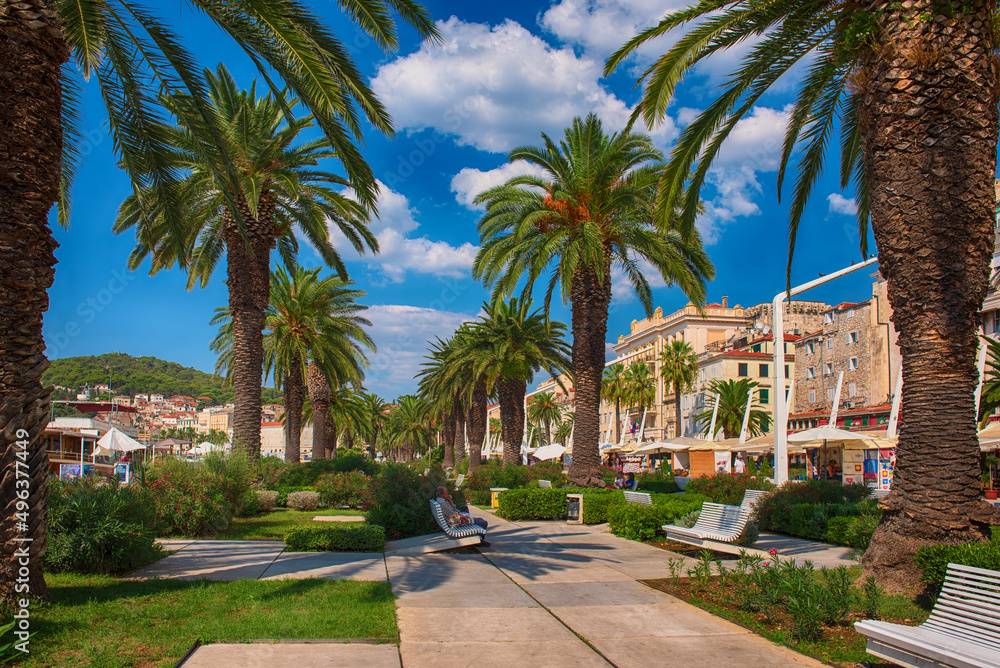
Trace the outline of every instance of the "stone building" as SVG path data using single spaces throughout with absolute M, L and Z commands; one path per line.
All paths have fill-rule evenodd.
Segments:
M 808 426 L 825 423 L 819 416 L 830 414 L 839 376 L 843 374 L 838 411 L 853 411 L 859 415 L 858 409 L 881 409 L 891 403 L 901 363 L 901 356 L 897 343 L 898 336 L 890 320 L 892 312 L 887 300 L 885 280 L 879 279 L 873 284 L 871 300 L 853 303 L 846 302 L 825 310 L 823 326 L 795 341 L 795 412 L 788 416 L 795 429 L 797 421 L 810 415 Z

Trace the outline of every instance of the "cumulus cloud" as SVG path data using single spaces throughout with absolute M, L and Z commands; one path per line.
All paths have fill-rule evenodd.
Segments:
M 451 191 L 455 193 L 456 201 L 471 209 L 486 209 L 483 205 L 475 205 L 474 200 L 477 195 L 485 190 L 502 184 L 514 177 L 524 175 L 545 176 L 545 169 L 523 160 L 517 160 L 492 170 L 484 171 L 472 168 L 464 168 L 454 176 L 451 182 Z
M 838 193 L 832 193 L 828 196 L 829 210 L 832 213 L 851 216 L 857 216 L 857 204 L 853 198 L 846 198 Z
M 370 333 L 379 350 L 371 358 L 371 365 L 366 376 L 365 387 L 388 399 L 416 391 L 417 385 L 415 377 L 424 361 L 429 344 L 437 337 L 446 339 L 464 322 L 474 319 L 475 315 L 469 315 L 444 309 L 391 304 L 370 306 L 364 315 L 372 322 Z
M 611 270 L 612 300 L 619 305 L 631 302 L 637 299 L 633 288 L 621 267 L 615 265 Z M 660 272 L 655 269 L 647 260 L 639 258 L 637 264 L 640 272 L 646 279 L 652 289 L 663 288 L 667 285 Z
M 467 242 L 456 247 L 444 241 L 431 240 L 424 236 L 416 237 L 410 235 L 420 226 L 405 196 L 380 183 L 380 192 L 377 202 L 379 217 L 369 225 L 379 243 L 380 251 L 378 255 L 361 256 L 354 251 L 343 234 L 335 227 L 331 225 L 331 234 L 335 247 L 340 249 L 345 261 L 365 262 L 369 269 L 378 273 L 387 281 L 398 283 L 404 280 L 408 272 L 430 274 L 441 277 L 460 278 L 468 275 L 479 247 Z
M 576 55 L 571 47 L 556 49 L 517 23 L 509 20 L 497 26 L 465 22 L 453 17 L 437 24 L 444 42 L 439 45 L 424 43 L 417 52 L 381 66 L 371 86 L 388 108 L 398 127 L 411 131 L 431 129 L 456 138 L 457 143 L 490 152 L 505 152 L 518 145 L 539 143 L 539 131 L 558 137 L 573 118 L 595 112 L 612 131 L 624 127 L 631 112 L 627 105 L 601 85 L 602 61 Z M 678 130 L 668 117 L 653 135 L 663 147 L 675 138 Z
M 666 14 L 685 7 L 688 3 L 681 0 L 562 0 L 548 9 L 539 19 L 542 27 L 564 41 L 582 46 L 588 54 L 603 60 L 616 51 L 629 39 L 643 29 L 658 23 Z M 666 50 L 672 42 L 665 42 L 642 47 L 638 52 L 638 57 L 645 61 Z

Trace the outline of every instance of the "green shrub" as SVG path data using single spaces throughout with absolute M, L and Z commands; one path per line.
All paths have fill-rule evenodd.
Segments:
M 386 535 L 384 528 L 378 525 L 362 524 L 351 525 L 296 528 L 288 532 L 284 539 L 289 551 L 324 551 L 347 552 L 383 552 Z
M 315 486 L 320 495 L 322 504 L 335 508 L 343 506 L 354 508 L 365 508 L 368 502 L 369 477 L 359 471 L 346 472 L 325 474 L 318 479 Z
M 256 514 L 258 509 L 255 498 L 247 494 L 257 476 L 257 470 L 254 464 L 242 450 L 235 450 L 229 453 L 213 452 L 206 455 L 201 464 L 207 471 L 213 480 L 214 484 L 235 516 L 246 516 Z M 247 510 L 242 507 L 247 503 L 252 505 Z
M 759 501 L 755 509 L 755 519 L 762 530 L 821 540 L 826 536 L 825 521 L 819 516 L 830 517 L 859 515 L 865 512 L 876 512 L 874 502 L 866 499 L 869 490 L 861 485 L 843 485 L 829 480 L 811 480 L 803 482 L 789 482 Z M 793 517 L 793 506 L 817 506 L 823 509 L 811 511 L 801 510 Z M 820 534 L 819 524 L 824 525 Z
M 318 507 L 320 499 L 320 493 L 313 491 L 301 491 L 288 494 L 287 501 L 287 505 L 289 509 L 301 511 L 313 511 Z
M 944 581 L 948 563 L 954 563 L 974 567 L 996 570 L 1000 570 L 1000 542 L 995 531 L 992 540 L 988 542 L 970 543 L 954 545 L 937 545 L 920 548 L 915 559 L 916 564 L 922 571 L 921 580 L 936 590 L 940 589 Z
M 247 490 L 234 511 L 234 516 L 242 518 L 246 518 L 256 516 L 262 512 L 261 504 L 254 490 Z
M 505 519 L 513 521 L 530 520 L 551 520 L 566 517 L 566 491 L 559 489 L 547 489 L 529 488 L 527 489 L 513 489 L 500 493 L 498 500 L 499 504 L 498 515 Z
M 154 506 L 148 490 L 124 486 L 92 477 L 65 483 L 53 480 L 50 484 L 48 547 L 44 559 L 45 567 L 52 571 L 68 571 L 82 573 L 122 573 L 148 563 L 163 553 L 155 544 L 156 526 Z
M 253 490 L 253 492 L 256 496 L 261 513 L 273 510 L 277 506 L 278 492 L 271 490 Z
M 646 492 L 652 492 L 668 494 L 681 491 L 673 479 L 673 473 L 659 471 L 651 473 L 641 473 L 636 477 L 637 483 L 637 491 Z
M 774 490 L 776 486 L 769 480 L 762 477 L 755 477 L 747 473 L 738 474 L 732 473 L 719 473 L 710 477 L 703 477 L 690 480 L 685 487 L 685 491 L 703 494 L 708 497 L 712 502 L 729 505 L 741 505 L 746 489 L 769 491 Z
M 670 523 L 676 526 L 688 528 L 693 527 L 697 522 L 700 516 L 700 510 L 695 510 L 676 518 Z
M 227 496 L 219 479 L 211 473 L 207 467 L 200 463 L 190 463 L 164 456 L 151 466 L 147 474 L 148 488 L 153 502 L 157 523 L 163 535 L 176 534 L 191 536 L 206 536 L 214 534 L 226 528 L 231 524 L 235 509 L 227 500 Z
M 826 541 L 837 544 L 845 545 L 861 551 L 866 550 L 873 534 L 878 525 L 880 514 L 864 513 L 856 516 L 841 516 L 829 518 L 827 525 Z
M 446 481 L 442 472 L 433 470 L 428 478 L 404 464 L 385 464 L 370 482 L 370 507 L 366 514 L 368 523 L 384 527 L 387 540 L 394 540 L 436 532 L 440 530 L 431 512 L 429 501 L 434 498 L 437 485 L 444 485 L 449 489 L 457 506 L 465 505 L 462 490 L 454 490 L 453 485 Z
M 639 504 L 627 504 L 609 509 L 608 515 L 610 531 L 618 536 L 632 540 L 643 541 L 650 540 L 662 531 L 662 526 L 669 523 L 673 516 L 664 506 L 647 506 Z
M 756 543 L 759 538 L 759 530 L 755 522 L 749 520 L 746 524 L 744 529 L 739 538 L 737 539 L 736 544 L 742 547 L 751 547 Z
M 314 487 L 305 485 L 299 486 L 280 485 L 272 489 L 277 493 L 276 506 L 280 508 L 287 508 L 287 503 L 288 495 L 295 492 L 312 491 L 316 491 Z
M 693 511 L 701 509 L 703 503 L 710 499 L 706 496 L 701 494 L 690 492 L 686 492 L 682 494 L 675 494 L 659 496 L 655 495 L 652 498 L 653 505 L 662 509 L 669 518 L 667 523 L 671 523 L 675 518 L 683 516 Z
M 491 505 L 491 491 L 466 490 L 465 495 L 468 503 L 476 506 L 489 508 Z
M 553 487 L 560 487 L 566 482 L 560 464 L 553 462 L 542 462 L 529 466 L 504 466 L 500 460 L 490 460 L 474 469 L 465 479 L 464 488 L 469 490 L 482 492 L 487 491 L 491 488 L 502 488 L 513 489 L 527 487 L 539 479 L 548 480 L 552 483 Z
M 599 524 L 608 522 L 610 509 L 626 504 L 623 492 L 619 490 L 609 490 L 602 492 L 596 491 L 583 493 L 583 524 Z

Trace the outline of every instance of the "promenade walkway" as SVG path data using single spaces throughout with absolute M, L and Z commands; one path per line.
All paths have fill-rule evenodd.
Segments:
M 641 585 L 637 580 L 669 577 L 668 560 L 679 556 L 658 548 L 615 537 L 601 528 L 557 522 L 508 522 L 475 508 L 474 513 L 489 519 L 491 547 L 478 554 L 439 554 L 385 557 L 381 554 L 289 553 L 277 541 L 175 541 L 164 546 L 178 552 L 138 572 L 134 576 L 228 579 L 244 578 L 311 577 L 387 580 L 398 597 L 399 645 L 370 645 L 323 641 L 313 644 L 231 644 L 200 647 L 183 666 L 191 668 L 225 665 L 257 666 L 294 665 L 298 668 L 365 665 L 369 668 L 431 668 L 439 665 L 516 668 L 616 666 L 621 668 L 661 666 L 691 668 L 731 665 L 776 668 L 821 664 L 668 595 Z M 779 547 L 830 565 L 847 562 L 847 552 L 800 540 Z

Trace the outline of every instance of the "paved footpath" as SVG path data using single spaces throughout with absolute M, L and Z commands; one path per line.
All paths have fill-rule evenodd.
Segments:
M 349 555 L 283 552 L 281 542 L 247 541 L 204 541 L 167 543 L 166 548 L 180 551 L 138 572 L 135 576 L 234 579 L 240 577 L 329 577 L 388 581 L 397 597 L 400 646 L 329 643 L 311 644 L 236 644 L 203 646 L 183 665 L 187 668 L 227 665 L 254 666 L 294 665 L 298 668 L 364 665 L 368 668 L 459 668 L 463 666 L 517 668 L 616 666 L 621 668 L 661 666 L 690 668 L 727 666 L 780 668 L 823 665 L 678 599 L 640 584 L 635 580 L 669 577 L 668 559 L 679 556 L 650 546 L 616 537 L 600 528 L 553 522 L 512 523 L 475 509 L 474 514 L 488 518 L 492 546 L 477 554 L 434 554 L 414 556 Z M 784 546 L 808 556 L 824 552 L 824 562 L 843 563 L 846 555 L 799 543 Z

